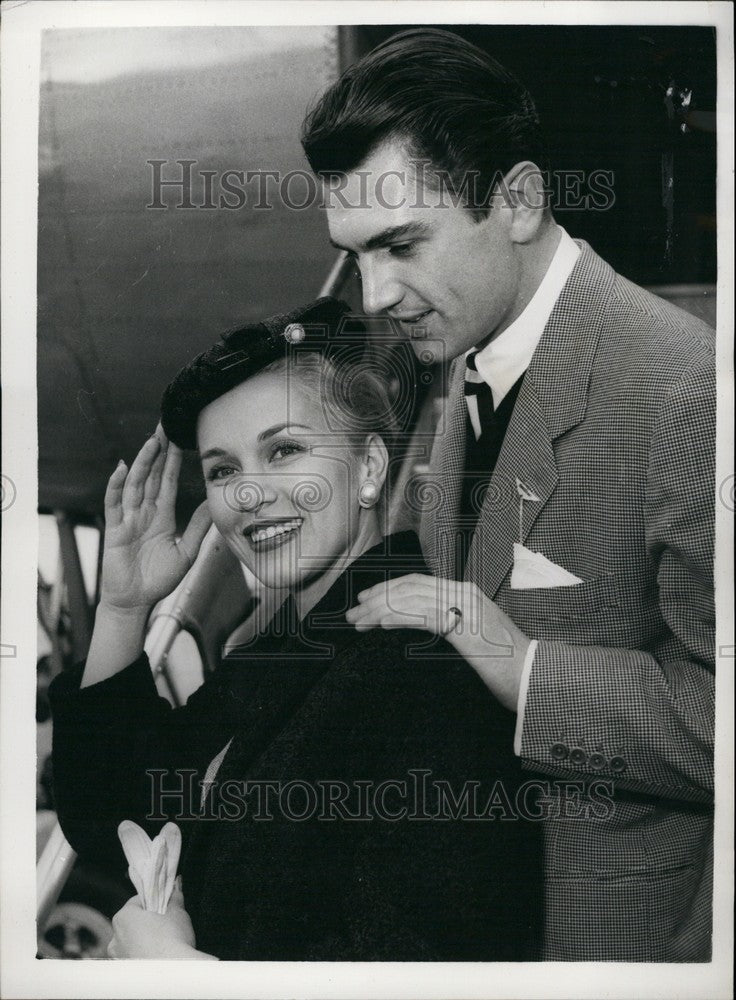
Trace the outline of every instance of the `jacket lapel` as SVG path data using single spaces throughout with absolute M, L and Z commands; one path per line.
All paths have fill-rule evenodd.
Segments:
M 494 598 L 512 567 L 514 542 L 526 540 L 534 523 L 553 495 L 558 481 L 558 473 L 553 442 L 581 422 L 587 407 L 590 376 L 601 325 L 615 274 L 584 242 L 580 241 L 581 255 L 555 306 L 527 371 L 486 496 L 467 562 L 465 578 L 478 583 L 486 594 Z M 540 499 L 523 503 L 523 518 L 520 535 L 520 501 L 517 482 Z M 460 403 L 464 403 L 460 384 Z
M 330 665 L 328 657 L 319 655 L 319 645 L 315 648 L 304 638 L 292 598 L 288 598 L 269 627 L 272 633 L 261 638 L 252 646 L 243 646 L 232 650 L 221 670 L 222 677 L 220 693 L 222 716 L 228 719 L 231 729 L 236 735 L 231 749 L 226 756 L 218 773 L 218 781 L 228 776 L 234 761 L 252 760 L 265 746 L 282 721 Z M 259 674 L 256 683 L 248 676 L 257 670 Z
M 553 493 L 558 481 L 557 469 L 549 426 L 534 384 L 528 373 L 523 382 L 495 469 L 493 473 L 471 546 L 465 571 L 465 578 L 474 581 L 491 597 L 495 595 L 511 567 L 513 559 L 513 542 L 525 540 L 535 520 Z M 526 501 L 521 508 L 517 485 L 517 478 L 525 488 L 538 497 L 538 501 Z M 520 538 L 520 508 L 523 513 Z

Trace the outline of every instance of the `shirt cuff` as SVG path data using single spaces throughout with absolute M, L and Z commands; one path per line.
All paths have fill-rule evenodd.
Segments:
M 538 640 L 532 640 L 528 647 L 523 666 L 519 690 L 517 705 L 517 716 L 513 748 L 516 755 L 521 757 L 521 747 L 523 723 L 532 666 L 538 645 Z

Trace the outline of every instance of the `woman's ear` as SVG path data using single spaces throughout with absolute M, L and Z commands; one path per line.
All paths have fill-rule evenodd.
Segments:
M 360 464 L 358 488 L 360 493 L 368 482 L 375 487 L 375 495 L 377 500 L 384 485 L 388 472 L 389 458 L 387 449 L 380 435 L 373 433 L 366 438 Z

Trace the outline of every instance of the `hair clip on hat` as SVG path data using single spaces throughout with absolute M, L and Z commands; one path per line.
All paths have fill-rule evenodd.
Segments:
M 197 445 L 196 429 L 199 415 L 204 408 L 217 398 L 261 371 L 273 361 L 289 356 L 291 348 L 299 348 L 331 357 L 341 347 L 343 330 L 351 311 L 347 304 L 330 297 L 323 297 L 300 308 L 231 330 L 223 334 L 219 341 L 184 366 L 164 392 L 161 410 L 163 428 L 168 438 L 180 447 L 194 449 Z M 356 333 L 363 340 L 365 329 L 360 321 L 352 320 L 346 345 L 353 349 Z
M 302 343 L 306 336 L 305 328 L 299 323 L 291 323 L 285 327 L 284 334 L 283 334 L 287 342 L 294 344 Z

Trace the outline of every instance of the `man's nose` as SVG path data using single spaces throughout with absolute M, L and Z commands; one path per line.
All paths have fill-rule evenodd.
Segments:
M 396 277 L 390 262 L 362 261 L 360 266 L 362 289 L 363 307 L 367 314 L 376 314 L 392 308 L 398 304 L 404 296 L 403 287 Z

